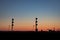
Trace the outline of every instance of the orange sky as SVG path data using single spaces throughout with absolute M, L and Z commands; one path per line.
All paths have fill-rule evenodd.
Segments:
M 47 32 L 47 29 L 52 29 L 52 31 L 55 26 L 56 30 L 60 29 L 60 1 L 58 0 L 0 0 L 0 7 L 1 5 L 0 10 L 0 31 L 9 31 L 11 27 L 11 22 L 13 17 L 14 19 L 14 31 L 31 31 L 32 30 L 33 32 L 34 28 L 33 25 L 35 25 L 35 19 L 37 16 L 38 20 L 38 28 L 39 32 L 42 28 L 42 30 L 46 30 Z
M 14 23 L 14 31 L 35 31 L 35 26 L 33 27 L 33 25 L 35 25 L 35 21 L 32 20 L 32 21 L 28 19 L 28 20 L 27 19 L 26 20 L 20 20 L 20 21 L 19 20 L 16 20 L 14 21 L 15 23 Z M 49 21 L 45 20 L 44 21 L 42 20 L 42 21 L 39 21 L 39 19 L 38 19 L 38 29 L 40 31 L 41 29 L 45 31 L 47 31 L 48 29 L 51 29 L 52 30 L 54 29 L 55 26 L 55 30 L 59 29 L 60 28 L 60 25 L 59 24 L 60 22 L 58 22 L 57 21 L 55 22 L 55 21 L 51 21 L 50 19 Z M 11 22 L 8 22 L 8 21 L 4 20 L 4 22 L 1 22 L 0 29 L 1 31 L 10 31 L 11 30 Z M 7 24 L 9 24 L 7 25 Z M 2 21 L 3 21 L 3 20 Z M 43 22 L 42 21 L 43 21 Z M 10 24 L 10 25 L 9 25 Z

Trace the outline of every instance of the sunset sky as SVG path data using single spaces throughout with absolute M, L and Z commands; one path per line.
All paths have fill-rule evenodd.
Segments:
M 48 29 L 52 29 L 53 30 L 55 26 L 56 31 L 57 30 L 60 29 L 60 0 L 0 0 L 0 31 L 10 31 L 11 27 L 11 19 L 14 18 L 14 31 L 34 31 L 35 29 L 33 28 L 36 28 L 32 26 L 34 25 L 35 27 L 35 19 L 37 16 L 38 20 L 38 28 L 39 32 L 41 29 L 47 31 Z

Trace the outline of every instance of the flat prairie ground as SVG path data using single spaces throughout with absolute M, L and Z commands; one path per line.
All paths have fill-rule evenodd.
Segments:
M 47 40 L 52 39 L 50 40 L 55 39 L 60 39 L 60 32 L 45 32 L 47 31 L 40 32 L 28 31 L 0 31 L 0 39 L 29 39 L 27 40 L 32 39 L 30 40 L 35 39 L 46 39 L 44 40 L 49 39 Z

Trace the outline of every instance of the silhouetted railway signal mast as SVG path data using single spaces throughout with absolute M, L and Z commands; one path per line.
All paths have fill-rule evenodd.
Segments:
M 13 31 L 14 22 L 14 18 L 12 18 L 12 26 L 11 24 L 12 28 L 11 26 L 11 31 Z
M 35 18 L 35 28 L 36 26 L 35 31 L 38 32 L 38 31 L 37 24 L 38 26 L 37 21 L 38 23 L 37 19 L 39 18 Z

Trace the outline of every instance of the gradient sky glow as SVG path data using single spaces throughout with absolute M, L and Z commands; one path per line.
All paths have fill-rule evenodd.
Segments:
M 35 20 L 36 16 L 38 19 L 38 30 L 40 31 L 42 28 L 43 30 L 52 29 L 52 31 L 54 26 L 56 29 L 56 30 L 60 28 L 60 0 L 0 0 L 0 31 L 4 31 L 8 30 L 6 31 L 10 30 L 11 24 L 11 19 L 14 18 L 15 19 L 14 23 L 15 22 L 14 26 L 14 30 L 17 31 L 29 31 L 33 30 L 34 32 L 34 27 L 33 27 Z M 9 26 L 10 24 L 10 28 Z

